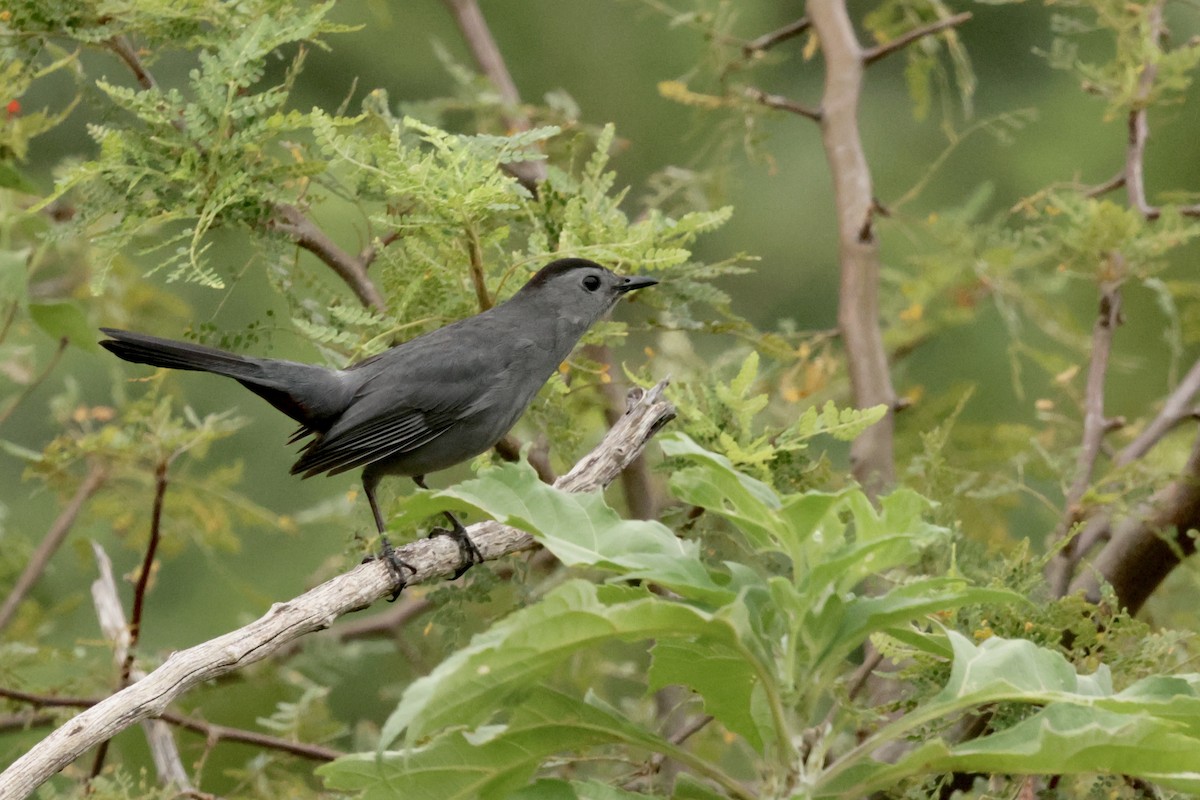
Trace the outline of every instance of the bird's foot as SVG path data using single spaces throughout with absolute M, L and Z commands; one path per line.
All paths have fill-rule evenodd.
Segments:
M 382 537 L 382 547 L 378 556 L 369 556 L 363 559 L 363 563 L 376 560 L 384 561 L 395 580 L 395 589 L 387 602 L 394 602 L 400 595 L 407 584 L 403 571 L 406 568 L 413 576 L 417 572 L 416 568 L 399 557 L 398 550 L 391 545 L 387 537 Z
M 459 547 L 463 562 L 453 575 L 452 580 L 459 578 L 473 565 L 483 563 L 484 559 L 480 551 L 470 538 L 462 524 L 451 514 L 447 512 L 446 516 L 454 527 L 448 529 L 441 527 L 432 529 L 429 534 L 429 538 L 436 536 L 450 536 Z

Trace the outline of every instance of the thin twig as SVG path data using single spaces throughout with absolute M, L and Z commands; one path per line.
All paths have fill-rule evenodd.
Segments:
M 1089 365 L 1085 388 L 1083 430 L 1080 449 L 1076 460 L 1075 475 L 1065 497 L 1063 515 L 1050 542 L 1057 543 L 1070 536 L 1083 516 L 1082 500 L 1092 481 L 1104 436 L 1113 426 L 1113 422 L 1104 416 L 1104 388 L 1115 330 L 1121 321 L 1121 297 L 1119 284 L 1109 283 L 1102 286 L 1098 314 L 1093 327 Z M 1065 544 L 1047 565 L 1048 579 L 1053 596 L 1060 597 L 1066 591 L 1076 564 L 1082 552 L 1078 540 Z M 1113 254 L 1112 259 L 1121 259 L 1120 254 Z
M 364 272 L 368 270 L 380 253 L 390 245 L 404 236 L 399 230 L 395 230 L 386 235 L 375 240 L 362 249 L 356 259 Z
M 1123 167 L 1122 171 L 1107 181 L 1094 187 L 1087 189 L 1084 193 L 1085 197 L 1093 198 L 1101 196 L 1124 186 L 1126 181 L 1126 175 Z
M 1128 200 L 1131 206 L 1148 219 L 1154 219 L 1161 215 L 1161 209 L 1151 206 L 1146 200 L 1144 176 L 1144 159 L 1146 143 L 1149 136 L 1148 111 L 1147 106 L 1158 71 L 1157 60 L 1147 60 L 1143 65 L 1131 104 L 1128 122 L 1128 139 L 1124 174 Z M 1157 48 L 1164 30 L 1162 0 L 1146 7 L 1149 35 Z
M 747 98 L 770 108 L 786 111 L 818 122 L 822 120 L 823 115 L 821 109 L 814 109 L 777 94 L 770 94 L 756 87 L 746 87 L 743 92 Z
M 145 599 L 153 568 L 154 560 L 161 537 L 161 525 L 162 513 L 168 481 L 169 459 L 163 459 L 155 468 L 155 490 L 153 502 L 149 538 L 135 587 L 131 619 L 129 626 L 129 641 L 127 653 L 122 667 L 120 684 L 122 688 L 128 685 L 141 633 Z
M 1157 416 L 1115 457 L 1115 465 L 1119 467 L 1125 466 L 1144 456 L 1171 430 L 1181 422 L 1196 418 L 1195 397 L 1200 391 L 1200 359 L 1198 359 L 1176 387 L 1168 396 Z
M 926 25 L 913 29 L 890 41 L 862 51 L 862 62 L 868 66 L 900 50 L 919 39 L 936 34 L 970 20 L 973 16 L 971 12 L 962 12 L 955 15 L 937 20 Z
M 521 98 L 500 50 L 476 0 L 444 0 L 453 15 L 461 33 L 481 72 L 493 84 L 507 108 L 503 113 L 504 124 L 511 131 L 523 131 L 531 129 L 530 119 L 521 111 Z M 505 164 L 504 169 L 515 177 L 532 192 L 546 179 L 547 169 L 545 161 L 533 160 Z
M 802 34 L 811 27 L 811 22 L 806 16 L 787 25 L 758 37 L 743 45 L 743 54 L 747 57 L 751 57 L 757 53 L 765 51 L 783 42 Z
M 485 268 L 483 260 L 483 255 L 477 233 L 473 229 L 467 231 L 468 256 L 469 260 L 469 270 L 478 305 L 481 312 L 489 309 L 495 304 L 487 288 L 485 277 Z
M 68 337 L 61 337 L 54 353 L 36 377 L 23 387 L 22 391 L 14 398 L 0 414 L 0 425 L 4 424 L 10 417 L 19 405 L 25 401 L 49 376 L 60 361 L 69 342 Z
M 145 672 L 134 667 L 130 658 L 132 636 L 120 598 L 111 560 L 104 549 L 97 542 L 92 542 L 98 575 L 91 585 L 91 593 L 101 631 L 113 646 L 113 662 L 123 671 L 129 663 L 128 676 L 123 685 L 145 677 Z M 172 787 L 179 791 L 196 791 L 188 773 L 174 737 L 168 725 L 160 720 L 143 720 L 141 723 L 160 784 Z M 96 755 L 95 775 L 103 763 L 106 748 L 100 747 Z
M 321 745 L 294 741 L 253 731 L 213 723 L 171 711 L 165 711 L 153 719 L 159 719 L 171 725 L 201 734 L 210 740 L 242 743 L 279 751 L 316 761 L 331 761 L 345 754 L 341 751 Z M 0 697 L 40 708 L 46 707 L 89 708 L 101 703 L 105 698 L 91 698 L 45 695 L 19 691 L 0 687 Z
M 146 70 L 130 40 L 124 35 L 118 35 L 107 41 L 107 45 L 130 69 L 139 85 L 145 90 L 157 89 L 158 85 L 152 74 Z
M 68 535 L 85 503 L 98 491 L 107 479 L 107 471 L 99 462 L 90 464 L 88 472 L 74 494 L 53 522 L 42 541 L 32 555 L 0 609 L 0 629 L 4 628 L 11 620 L 21 602 L 38 580 L 56 551 Z

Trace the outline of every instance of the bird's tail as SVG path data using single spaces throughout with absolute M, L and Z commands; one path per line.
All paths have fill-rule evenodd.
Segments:
M 215 348 L 118 329 L 101 328 L 109 338 L 98 342 L 103 347 L 126 361 L 158 367 L 207 372 L 232 378 L 302 425 L 300 435 L 326 430 L 334 418 L 343 411 L 350 399 L 351 388 L 339 381 L 333 372 L 319 366 L 280 360 L 242 356 Z
M 209 372 L 238 379 L 253 380 L 261 375 L 262 369 L 259 361 L 215 348 L 186 342 L 161 338 L 140 333 L 109 328 L 101 328 L 102 332 L 111 338 L 100 341 L 100 345 L 126 361 L 167 368 Z

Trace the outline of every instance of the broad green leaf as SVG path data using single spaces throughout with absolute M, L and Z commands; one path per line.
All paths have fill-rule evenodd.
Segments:
M 701 640 L 715 652 L 724 649 L 748 659 L 754 657 L 733 623 L 704 611 L 659 597 L 641 589 L 614 589 L 604 592 L 589 582 L 574 580 L 555 589 L 535 605 L 517 611 L 473 638 L 467 646 L 450 656 L 426 676 L 412 683 L 383 728 L 380 747 L 387 747 L 405 730 L 411 742 L 447 726 L 475 726 L 487 720 L 496 709 L 506 707 L 557 669 L 565 658 L 579 651 L 613 641 L 683 638 Z M 758 674 L 769 674 L 765 666 L 758 667 Z
M 724 648 L 711 646 L 708 642 L 671 639 L 662 639 L 653 646 L 648 688 L 654 691 L 676 683 L 688 687 L 701 696 L 706 710 L 731 731 L 740 735 L 759 751 L 763 749 L 764 739 L 770 740 L 773 735 L 769 715 L 760 715 L 765 708 L 755 697 L 756 689 L 761 691 L 761 686 L 751 664 L 743 657 Z
M 678 538 L 669 528 L 655 521 L 623 519 L 607 505 L 599 493 L 573 493 L 559 490 L 539 480 L 534 470 L 525 462 L 491 467 L 477 477 L 439 492 L 417 492 L 405 500 L 401 513 L 404 520 L 422 519 L 447 509 L 478 513 L 528 532 L 566 564 L 593 566 L 617 572 L 627 579 L 642 579 L 657 582 L 683 595 L 715 604 L 725 603 L 733 596 L 715 583 L 700 558 L 697 543 Z
M 950 676 L 942 693 L 887 727 L 816 780 L 818 797 L 860 796 L 915 775 L 951 771 L 1039 774 L 1107 773 L 1139 776 L 1178 790 L 1196 792 L 1200 784 L 1200 676 L 1151 676 L 1114 695 L 1108 670 L 1103 664 L 1093 675 L 1078 674 L 1062 655 L 1027 641 L 991 637 L 977 646 L 955 631 L 945 631 L 955 654 Z M 1045 706 L 1029 717 L 1001 731 L 955 745 L 933 738 L 891 765 L 870 758 L 871 751 L 886 742 L 899 740 L 915 727 L 938 718 L 948 718 L 963 711 L 998 702 L 1020 703 Z
M 955 654 L 950 677 L 945 687 L 930 703 L 935 706 L 941 703 L 961 703 L 978 704 L 1009 699 L 1027 699 L 1033 703 L 1039 700 L 1052 701 L 1067 692 L 1095 697 L 1112 693 L 1111 680 L 1107 666 L 1102 665 L 1093 676 L 1079 675 L 1068 661 L 1059 653 L 1039 646 L 1027 640 L 991 637 L 977 646 L 955 631 L 946 631 Z
M 1028 605 L 1032 603 L 1023 595 L 1009 590 L 969 586 L 964 580 L 948 578 L 932 578 L 901 586 L 879 597 L 855 597 L 846 603 L 839 628 L 828 643 L 828 650 L 816 655 L 815 661 L 844 658 L 863 644 L 872 633 L 922 618 L 930 614 L 976 604 L 1005 605 Z
M 684 434 L 676 433 L 659 438 L 665 456 L 685 458 L 697 465 L 673 472 L 670 482 L 673 494 L 681 500 L 707 509 L 728 519 L 746 535 L 751 545 L 759 550 L 787 552 L 784 548 L 783 524 L 780 516 L 781 500 L 771 487 L 737 470 L 727 458 L 704 449 Z
M 505 798 L 528 782 L 543 760 L 556 754 L 576 752 L 600 745 L 621 744 L 683 760 L 698 767 L 698 760 L 622 714 L 595 702 L 585 702 L 546 688 L 538 688 L 513 707 L 509 723 L 470 730 L 454 729 L 436 736 L 426 744 L 399 751 L 350 755 L 317 770 L 333 789 L 362 791 L 365 799 L 397 797 L 482 798 Z M 566 787 L 549 785 L 527 797 L 572 797 L 558 791 Z M 590 792 L 578 796 L 619 798 L 625 795 Z

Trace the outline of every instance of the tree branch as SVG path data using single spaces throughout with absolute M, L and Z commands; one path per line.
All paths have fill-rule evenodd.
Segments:
M 353 256 L 339 246 L 297 207 L 291 204 L 279 203 L 274 206 L 274 214 L 267 222 L 268 227 L 289 236 L 298 246 L 312 253 L 335 272 L 350 288 L 362 304 L 382 313 L 386 311 L 386 302 L 367 273 L 363 258 Z
M 510 131 L 523 131 L 531 129 L 530 121 L 521 110 L 521 98 L 498 46 L 476 0 L 444 0 L 453 15 L 462 35 L 482 74 L 492 83 L 509 109 L 503 115 L 504 122 Z M 505 164 L 504 168 L 530 190 L 536 192 L 538 186 L 547 178 L 547 168 L 544 161 L 536 160 Z
M 1051 539 L 1053 544 L 1069 537 L 1084 515 L 1082 500 L 1092 481 L 1104 436 L 1113 426 L 1113 422 L 1104 416 L 1104 386 L 1116 327 L 1121 323 L 1120 307 L 1121 299 L 1119 285 L 1112 283 L 1102 286 L 1098 313 L 1093 329 L 1089 366 L 1085 389 L 1083 431 L 1081 445 L 1076 462 L 1075 476 L 1065 498 L 1063 517 Z M 1064 545 L 1047 565 L 1050 588 L 1054 597 L 1061 597 L 1066 590 L 1074 568 L 1082 552 L 1077 539 Z M 1119 254 L 1114 254 L 1111 258 L 1120 259 Z
M 1161 215 L 1161 209 L 1149 205 L 1146 200 L 1144 177 L 1144 159 L 1146 143 L 1149 136 L 1147 105 L 1158 70 L 1157 61 L 1148 60 L 1143 66 L 1134 95 L 1128 121 L 1128 138 L 1124 176 L 1128 199 L 1131 206 L 1148 219 L 1154 219 Z M 1164 30 L 1162 0 L 1157 1 L 1146 7 L 1149 35 L 1153 38 L 1156 48 Z
M 748 58 L 758 53 L 763 52 L 787 40 L 801 35 L 811 27 L 811 22 L 808 17 L 801 17 L 801 19 L 758 37 L 743 45 L 743 54 Z
M 311 760 L 326 762 L 344 755 L 342 751 L 316 744 L 293 741 L 270 735 L 238 728 L 221 725 L 170 711 L 166 711 L 155 718 L 171 725 L 204 735 L 208 740 L 216 742 L 223 741 L 254 745 L 263 748 L 284 752 Z M 105 700 L 98 698 L 65 697 L 50 695 L 43 695 L 0 688 L 0 697 L 29 704 L 35 708 L 52 707 L 79 708 L 92 708 Z M 10 721 L 0 717 L 0 729 L 9 721 L 11 727 L 19 727 L 19 720 L 30 719 L 29 725 L 41 725 L 54 722 L 50 715 L 13 715 Z
M 328 627 L 341 615 L 363 608 L 394 591 L 395 578 L 386 562 L 375 560 L 361 565 L 289 601 L 275 604 L 263 617 L 235 631 L 175 653 L 150 675 L 95 705 L 61 726 L 0 774 L 0 798 L 23 798 L 78 756 L 136 722 L 163 713 L 170 702 L 194 686 L 261 660 L 303 635 Z M 628 411 L 598 446 L 555 484 L 565 491 L 595 491 L 612 481 L 642 450 L 654 434 L 675 415 L 673 406 L 662 397 L 665 381 L 647 391 L 631 391 Z M 447 536 L 416 541 L 398 549 L 396 555 L 416 571 L 406 579 L 411 585 L 454 575 L 462 560 L 458 545 Z M 488 521 L 469 526 L 470 536 L 486 561 L 535 546 L 534 538 L 522 531 Z
M 32 555 L 0 609 L 0 629 L 4 628 L 11 620 L 21 602 L 38 580 L 56 551 L 68 535 L 85 503 L 98 491 L 107 479 L 107 471 L 100 463 L 93 463 L 81 484 L 54 521 L 42 541 Z
M 102 633 L 113 645 L 113 661 L 121 671 L 121 687 L 127 686 L 131 681 L 143 678 L 146 674 L 134 666 L 133 649 L 136 644 L 135 626 L 127 624 L 109 557 L 100 545 L 92 542 L 99 575 L 90 588 Z M 169 727 L 161 720 L 148 719 L 141 722 L 160 784 L 186 791 L 195 791 Z M 103 746 L 97 750 L 91 776 L 99 774 L 107 748 Z M 165 468 L 157 485 L 165 488 Z M 156 489 L 156 498 L 161 496 Z
M 969 12 L 963 12 L 952 16 L 940 19 L 923 26 L 914 29 L 890 41 L 863 51 L 862 56 L 863 63 L 868 66 L 898 51 L 920 39 L 959 25 L 971 19 L 973 15 Z
M 1178 478 L 1158 491 L 1130 515 L 1113 525 L 1111 539 L 1092 562 L 1071 582 L 1070 593 L 1083 592 L 1090 601 L 1099 603 L 1101 582 L 1110 584 L 1122 606 L 1135 615 L 1153 591 L 1183 558 L 1196 552 L 1196 540 L 1193 532 L 1200 527 L 1200 436 L 1196 436 L 1187 462 Z
M 859 133 L 857 113 L 864 72 L 863 53 L 843 2 L 809 0 L 807 10 L 819 37 L 825 61 L 825 84 L 822 102 L 822 137 L 834 185 L 838 225 L 841 276 L 839 295 L 838 323 L 846 353 L 854 405 L 860 409 L 883 404 L 889 409 L 885 417 L 852 442 L 850 456 L 853 475 L 872 497 L 894 484 L 894 414 L 896 400 L 879 323 L 879 286 L 880 254 L 871 224 L 875 207 L 871 176 Z
M 786 111 L 819 122 L 822 118 L 822 111 L 805 106 L 781 95 L 767 93 L 756 87 L 745 87 L 744 94 L 747 98 L 770 108 Z

